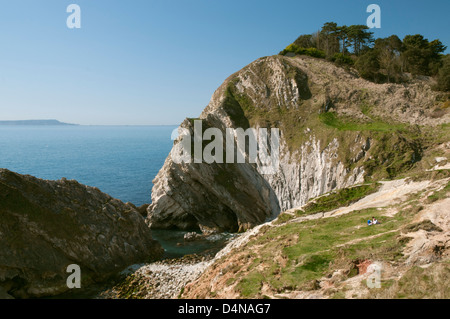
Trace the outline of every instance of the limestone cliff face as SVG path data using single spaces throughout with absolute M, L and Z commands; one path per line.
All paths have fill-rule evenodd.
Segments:
M 302 205 L 309 199 L 338 188 L 346 187 L 363 181 L 382 169 L 392 174 L 420 158 L 420 147 L 403 136 L 389 125 L 437 124 L 448 120 L 449 113 L 440 120 L 429 119 L 438 98 L 427 83 L 413 83 L 407 86 L 392 84 L 378 85 L 361 79 L 353 73 L 337 67 L 326 61 L 304 57 L 288 57 L 274 56 L 259 59 L 232 75 L 217 89 L 208 105 L 199 117 L 205 126 L 218 128 L 223 132 L 228 128 L 279 128 L 281 133 L 280 164 L 275 174 L 264 174 L 259 164 L 177 164 L 171 159 L 180 152 L 180 140 L 176 140 L 171 153 L 154 181 L 151 205 L 148 209 L 148 223 L 154 228 L 178 228 L 185 229 L 198 227 L 204 231 L 243 231 L 278 215 L 280 211 Z M 180 126 L 193 132 L 192 120 L 185 120 Z M 377 127 L 382 119 L 385 126 Z
M 99 282 L 132 264 L 151 261 L 161 256 L 163 251 L 160 245 L 153 239 L 143 217 L 131 206 L 111 197 L 95 188 L 82 185 L 75 181 L 62 180 L 58 181 L 47 181 L 14 173 L 0 168 L 0 291 L 18 298 L 49 296 L 59 294 L 67 290 L 66 280 L 70 274 L 66 272 L 68 265 L 79 264 L 81 271 L 81 289 L 94 282 Z
M 320 141 L 313 138 L 302 146 L 297 156 L 292 156 L 287 150 L 283 155 L 278 173 L 273 175 L 267 175 L 266 178 L 274 191 L 277 195 L 282 211 L 301 206 L 305 204 L 310 198 L 314 198 L 337 188 L 341 188 L 364 182 L 364 170 L 362 166 L 355 167 L 353 170 L 349 170 L 341 161 L 337 160 L 339 145 L 338 141 L 335 139 L 322 150 Z M 368 149 L 368 144 L 360 146 L 361 150 Z M 295 161 L 300 158 L 299 162 Z
M 149 220 L 152 227 L 167 229 L 173 228 L 186 229 L 194 229 L 199 228 L 205 233 L 217 231 L 229 231 L 233 232 L 245 230 L 263 222 L 279 213 L 280 209 L 277 198 L 270 185 L 258 172 L 256 166 L 248 164 L 222 164 L 186 163 L 176 164 L 172 159 L 175 153 L 180 152 L 180 148 L 174 147 L 158 175 L 154 181 L 155 185 L 152 191 L 152 204 L 149 208 L 150 215 Z M 183 125 L 189 128 L 189 122 L 185 121 Z

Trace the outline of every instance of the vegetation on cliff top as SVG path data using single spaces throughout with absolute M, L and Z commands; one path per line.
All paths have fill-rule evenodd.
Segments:
M 446 50 L 446 46 L 438 39 L 430 41 L 420 34 L 406 35 L 402 41 L 395 35 L 385 38 L 375 39 L 367 26 L 361 25 L 339 26 L 333 22 L 326 22 L 320 30 L 312 34 L 302 35 L 280 52 L 281 55 L 292 54 L 307 55 L 319 58 L 325 58 L 339 65 L 354 65 L 363 78 L 379 83 L 388 82 L 404 82 L 408 79 L 404 76 L 404 72 L 408 72 L 414 75 L 420 75 L 435 76 L 438 82 L 435 89 L 445 91 L 450 91 L 450 74 L 449 70 L 450 64 L 449 56 L 441 54 Z

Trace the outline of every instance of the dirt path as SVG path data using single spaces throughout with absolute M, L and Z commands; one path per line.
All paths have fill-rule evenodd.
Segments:
M 378 191 L 365 197 L 349 206 L 340 208 L 324 213 L 319 213 L 300 217 L 292 220 L 291 222 L 300 222 L 322 218 L 335 217 L 350 213 L 350 212 L 370 208 L 379 208 L 393 205 L 399 202 L 409 195 L 423 190 L 431 185 L 431 181 L 412 182 L 405 179 L 399 180 L 379 182 L 383 184 Z M 291 214 L 303 207 L 296 207 L 285 212 Z

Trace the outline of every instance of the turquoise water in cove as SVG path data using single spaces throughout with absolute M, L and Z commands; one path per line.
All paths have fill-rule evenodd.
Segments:
M 83 184 L 97 187 L 102 191 L 125 202 L 131 202 L 137 206 L 151 202 L 151 195 L 152 181 L 162 166 L 172 147 L 171 133 L 177 126 L 0 126 L 0 168 L 5 168 L 21 174 L 28 174 L 45 179 L 55 180 L 63 178 L 74 179 Z

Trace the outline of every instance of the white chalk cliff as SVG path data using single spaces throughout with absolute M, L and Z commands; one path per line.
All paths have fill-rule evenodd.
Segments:
M 276 174 L 264 174 L 258 164 L 216 164 L 174 163 L 173 158 L 180 153 L 180 139 L 175 141 L 174 147 L 154 181 L 151 204 L 148 209 L 148 224 L 153 228 L 200 229 L 204 232 L 223 231 L 244 231 L 275 217 L 282 211 L 302 205 L 309 199 L 336 189 L 364 182 L 375 174 L 379 177 L 391 177 L 421 157 L 421 147 L 418 141 L 408 139 L 402 133 L 395 130 L 365 130 L 366 126 L 381 121 L 394 125 L 439 124 L 436 119 L 429 123 L 429 114 L 435 104 L 438 93 L 431 91 L 430 86 L 423 83 L 412 83 L 407 86 L 395 84 L 375 84 L 361 79 L 353 72 L 344 70 L 326 61 L 307 57 L 291 57 L 273 56 L 258 59 L 230 77 L 217 89 L 208 105 L 199 117 L 205 127 L 217 127 L 224 133 L 226 128 L 279 128 L 281 133 L 280 164 Z M 186 119 L 180 126 L 193 132 L 192 119 Z M 348 128 L 338 127 L 343 122 L 356 124 Z M 448 121 L 448 113 L 440 122 Z

